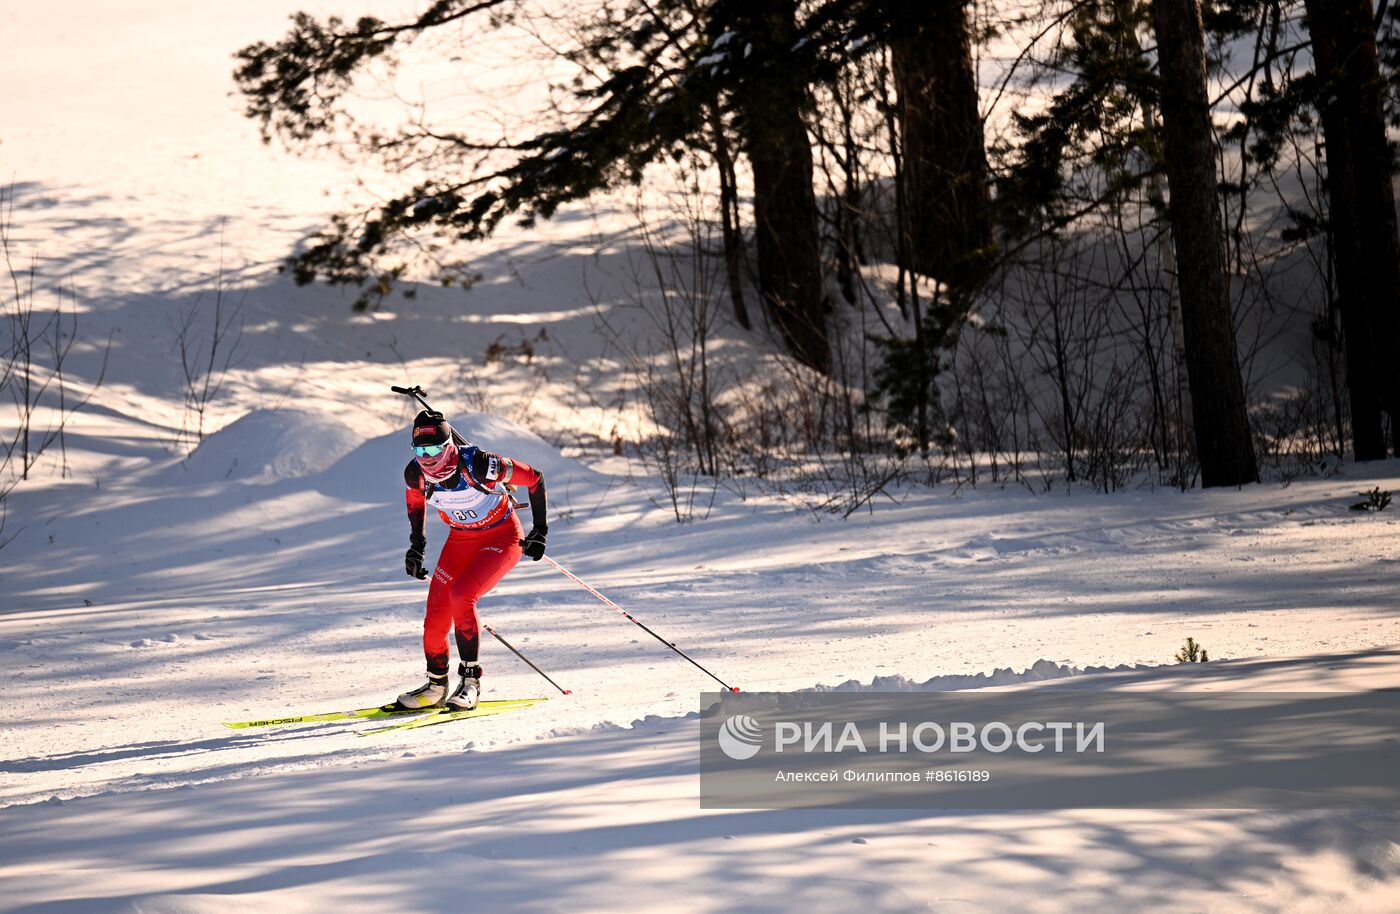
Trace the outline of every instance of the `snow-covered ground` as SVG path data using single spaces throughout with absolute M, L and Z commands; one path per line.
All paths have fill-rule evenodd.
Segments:
M 180 468 L 20 494 L 18 513 L 32 524 L 6 551 L 0 684 L 7 695 L 0 823 L 1 910 L 209 912 L 252 903 L 276 911 L 419 911 L 458 897 L 503 910 L 605 910 L 623 896 L 635 910 L 1089 910 L 1158 911 L 1189 893 L 1188 911 L 1393 910 L 1400 893 L 1400 817 L 1390 813 L 1071 812 L 1024 814 L 700 811 L 695 714 L 704 677 L 546 565 L 523 565 L 484 603 L 485 618 L 575 693 L 523 712 L 362 739 L 345 723 L 233 732 L 219 722 L 379 703 L 419 677 L 417 634 L 424 589 L 399 571 L 405 528 L 398 502 L 402 433 L 368 440 L 330 468 L 301 476 L 208 479 L 218 444 L 300 473 L 265 447 L 287 420 L 300 432 L 283 456 L 324 432 L 313 417 L 267 412 L 230 427 L 189 464 L 196 481 L 169 484 Z M 1394 465 L 1367 476 L 1219 493 L 1054 497 L 995 490 L 915 492 L 872 515 L 821 524 L 783 504 L 721 502 L 709 520 L 684 527 L 620 479 L 547 454 L 549 446 L 498 417 L 464 421 L 468 433 L 543 464 L 573 512 L 551 532 L 558 559 L 733 682 L 749 690 L 833 686 L 963 688 L 1063 677 L 1074 667 L 1140 665 L 1136 670 L 1075 677 L 1075 686 L 1305 690 L 1400 687 L 1400 621 L 1394 611 L 1396 520 L 1347 511 L 1357 489 L 1400 484 Z M 549 686 L 491 642 L 486 645 L 488 698 L 549 694 Z M 1228 661 L 1190 668 L 1163 665 L 1188 634 Z
M 1392 813 L 1087 811 L 982 814 L 870 810 L 730 811 L 698 809 L 695 720 L 667 717 L 484 751 L 461 751 L 461 731 L 451 752 L 426 751 L 416 738 L 353 764 L 227 780 L 188 789 L 120 794 L 4 811 L 6 909 L 29 911 L 223 912 L 229 910 L 415 912 L 456 905 L 513 911 L 698 911 L 1118 911 L 1387 912 L 1395 910 L 1395 849 L 1400 823 Z M 1159 688 L 1353 688 L 1397 684 L 1395 652 L 1361 651 L 1325 659 L 1240 661 L 1198 669 L 1111 675 L 1104 682 Z M 211 740 L 192 739 L 184 747 L 195 754 Z M 324 730 L 300 735 L 304 743 L 328 738 Z
M 89 1 L 13 10 L 0 20 L 0 81 L 27 91 L 0 93 L 0 175 L 15 176 L 14 249 L 39 258 L 41 306 L 59 279 L 75 291 L 85 340 L 114 338 L 108 379 L 69 431 L 66 480 L 51 461 L 11 496 L 0 563 L 0 911 L 109 912 L 522 910 L 771 911 L 1393 911 L 1400 907 L 1400 817 L 1392 813 L 701 811 L 697 797 L 697 695 L 714 683 L 544 563 L 523 563 L 483 603 L 484 619 L 574 693 L 518 713 L 366 738 L 345 722 L 236 732 L 220 722 L 377 704 L 420 681 L 423 586 L 401 573 L 407 530 L 401 498 L 409 407 L 387 395 L 389 383 L 420 383 L 481 443 L 543 466 L 551 483 L 551 555 L 743 689 L 982 687 L 1308 690 L 1400 688 L 1400 514 L 1349 512 L 1359 490 L 1400 488 L 1400 462 L 1345 468 L 1341 476 L 1222 492 L 1031 495 L 1020 489 L 909 489 L 846 521 L 816 517 L 777 497 L 720 495 L 707 519 L 680 527 L 628 458 L 576 460 L 580 445 L 608 437 L 615 366 L 594 322 L 625 299 L 627 221 L 606 202 L 528 231 L 511 227 L 478 254 L 483 280 L 469 292 L 429 289 L 356 317 L 338 291 L 293 288 L 270 264 L 335 205 L 346 169 L 264 148 L 228 93 L 232 50 L 279 34 L 294 3 L 265 0 L 217 8 L 158 0 L 127 8 Z M 210 417 L 211 436 L 187 456 L 171 322 L 208 297 L 220 264 L 222 257 L 245 321 L 240 353 Z M 550 686 L 488 639 L 486 698 L 551 695 Z M 1187 668 L 1169 662 L 1187 635 L 1223 659 Z M 535 356 L 485 363 L 495 342 L 531 344 Z M 91 345 L 75 354 L 75 380 L 91 379 L 100 360 Z

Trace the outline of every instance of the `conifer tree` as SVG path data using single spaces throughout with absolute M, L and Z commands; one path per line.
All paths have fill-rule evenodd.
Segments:
M 1395 357 L 1400 341 L 1400 238 L 1397 234 L 1391 153 L 1386 134 L 1383 102 L 1384 90 L 1370 0 L 1306 0 L 1317 82 L 1316 102 L 1324 130 L 1330 224 L 1345 341 L 1354 453 L 1357 460 L 1385 459 L 1387 452 L 1382 413 L 1389 413 L 1393 449 L 1400 454 L 1400 360 Z
M 1259 481 L 1249 425 L 1231 309 L 1229 280 L 1217 193 L 1219 183 L 1214 138 L 1211 132 L 1204 33 L 1198 0 L 1152 0 L 1162 89 L 1160 95 L 1164 135 L 1165 160 L 1170 192 L 1169 210 L 1177 264 L 1186 266 L 1178 274 L 1195 437 L 1203 487 L 1230 486 Z

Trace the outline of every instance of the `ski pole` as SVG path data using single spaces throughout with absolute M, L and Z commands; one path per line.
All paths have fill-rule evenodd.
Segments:
M 502 644 L 564 695 L 572 694 L 571 690 L 564 689 L 560 686 L 542 670 L 488 625 L 483 622 L 482 627 Z
M 551 557 L 547 555 L 542 557 L 558 570 L 604 603 L 641 628 L 719 683 L 729 692 L 740 692 L 738 687 L 730 686 L 672 643 L 659 635 L 608 598 L 566 569 Z
M 557 689 L 564 695 L 571 695 L 572 691 L 562 687 L 540 668 L 490 626 L 479 620 L 479 625 L 484 629 L 522 661 Z

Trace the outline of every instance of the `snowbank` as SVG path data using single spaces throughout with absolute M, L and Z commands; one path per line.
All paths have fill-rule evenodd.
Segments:
M 1057 664 L 1047 659 L 1040 659 L 1019 673 L 1011 668 L 996 668 L 990 674 L 982 672 L 969 675 L 952 674 L 932 677 L 922 682 L 916 682 L 899 675 L 874 677 L 868 685 L 852 678 L 835 686 L 820 685 L 800 691 L 826 692 L 929 692 L 956 691 L 1031 683 L 1082 675 L 1150 670 L 1152 666 L 1146 664 L 1078 667 L 1065 664 Z
M 411 454 L 407 428 L 368 440 L 353 425 L 319 413 L 295 409 L 255 409 L 204 439 L 186 460 L 162 473 L 157 481 L 167 484 L 237 481 L 264 485 L 283 480 L 316 477 L 315 488 L 329 495 L 382 503 L 386 491 L 394 491 Z M 569 486 L 579 482 L 607 485 L 607 479 L 579 462 L 562 456 L 556 447 L 507 418 L 483 413 L 468 413 L 449 418 L 460 434 L 473 444 L 527 463 L 544 472 L 551 486 L 551 494 L 562 496 Z
M 268 483 L 312 475 L 324 469 L 328 461 L 357 447 L 364 437 L 348 424 L 322 414 L 293 409 L 256 409 L 205 438 L 186 460 L 166 473 L 162 481 L 204 483 L 233 480 L 257 483 Z

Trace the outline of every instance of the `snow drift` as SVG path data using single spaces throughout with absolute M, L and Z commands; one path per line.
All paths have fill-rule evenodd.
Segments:
M 209 483 L 232 480 L 254 483 L 266 483 L 312 475 L 324 469 L 327 455 L 338 455 L 351 451 L 361 443 L 364 437 L 345 423 L 318 413 L 294 409 L 256 409 L 203 439 L 187 459 L 166 473 L 161 482 Z

